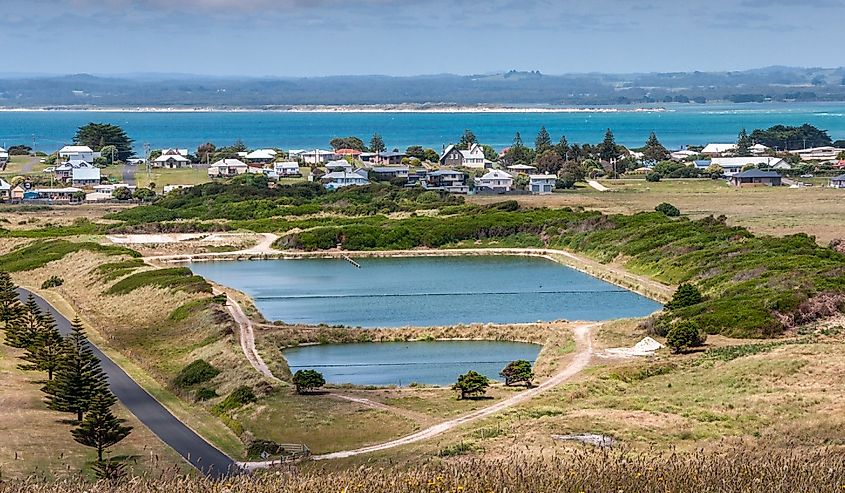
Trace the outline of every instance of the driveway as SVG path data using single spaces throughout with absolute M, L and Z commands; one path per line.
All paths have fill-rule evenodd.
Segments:
M 241 472 L 234 461 L 202 438 L 180 421 L 130 377 L 116 364 L 96 347 L 92 345 L 93 352 L 100 361 L 103 369 L 108 378 L 111 390 L 120 401 L 145 425 L 164 442 L 176 451 L 187 461 L 208 477 L 217 479 Z M 71 331 L 70 322 L 41 297 L 20 287 L 18 291 L 22 299 L 32 293 L 41 311 L 48 312 L 55 318 L 58 328 L 62 334 L 67 334 Z

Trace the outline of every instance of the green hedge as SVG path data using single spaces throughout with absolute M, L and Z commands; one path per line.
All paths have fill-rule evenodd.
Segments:
M 188 365 L 181 370 L 174 380 L 174 385 L 178 387 L 187 387 L 206 382 L 217 376 L 221 371 L 204 360 L 198 359 Z
M 182 267 L 143 271 L 130 275 L 117 282 L 105 292 L 109 295 L 123 295 L 145 286 L 151 286 L 188 292 L 197 292 L 212 293 L 211 285 L 203 277 L 194 275 L 190 269 Z
M 60 260 L 69 254 L 84 250 L 115 256 L 120 255 L 128 255 L 134 257 L 141 257 L 138 252 L 124 247 L 103 245 L 92 242 L 73 242 L 60 239 L 54 240 L 39 240 L 21 248 L 0 256 L 0 269 L 7 272 L 17 272 L 37 269 L 53 261 Z

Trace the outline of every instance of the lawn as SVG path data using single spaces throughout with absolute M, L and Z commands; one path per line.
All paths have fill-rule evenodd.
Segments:
M 845 191 L 816 186 L 797 189 L 764 187 L 739 189 L 731 187 L 721 180 L 699 179 L 665 179 L 657 183 L 650 183 L 642 179 L 600 180 L 611 192 L 599 192 L 589 188 L 580 188 L 574 191 L 565 191 L 543 196 L 514 196 L 522 205 L 540 207 L 573 207 L 580 206 L 608 213 L 630 213 L 653 210 L 660 202 L 669 202 L 691 217 L 698 218 L 710 215 L 726 215 L 730 225 L 745 226 L 755 233 L 781 235 L 803 232 L 815 236 L 820 243 L 825 245 L 833 239 L 845 237 L 841 220 L 845 212 Z M 502 197 L 471 197 L 467 199 L 474 203 L 489 203 L 501 201 Z
M 177 169 L 151 169 L 148 173 L 144 166 L 137 168 L 135 175 L 136 182 L 139 187 L 148 187 L 150 183 L 154 183 L 158 191 L 162 190 L 164 186 L 171 185 L 194 185 L 204 183 L 211 181 L 208 176 L 206 168 L 200 167 Z
M 44 168 L 45 168 L 49 165 L 39 162 L 44 158 L 39 157 L 23 156 L 11 156 L 5 170 L 0 171 L 0 175 L 6 179 L 17 176 L 22 176 L 42 173 Z

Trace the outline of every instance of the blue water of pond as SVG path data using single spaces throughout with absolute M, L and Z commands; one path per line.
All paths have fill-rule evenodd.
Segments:
M 522 343 L 477 341 L 435 341 L 431 342 L 396 342 L 306 346 L 284 350 L 283 354 L 293 372 L 302 369 L 315 369 L 323 374 L 328 383 L 385 386 L 389 385 L 406 386 L 414 382 L 423 384 L 446 385 L 454 383 L 459 375 L 472 369 L 493 379 L 500 379 L 499 373 L 510 361 L 522 359 L 534 362 L 541 349 L 539 345 Z
M 207 262 L 195 263 L 189 266 L 194 272 L 218 283 L 238 289 L 252 297 L 265 318 L 295 324 L 324 324 L 369 327 L 433 326 L 473 323 L 522 323 L 559 320 L 603 320 L 645 316 L 659 309 L 662 305 L 650 299 L 543 258 L 508 256 L 456 256 L 450 257 L 360 258 L 360 269 L 341 259 L 315 259 Z

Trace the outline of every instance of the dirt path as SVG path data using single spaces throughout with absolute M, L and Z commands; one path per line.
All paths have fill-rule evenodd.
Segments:
M 599 181 L 592 180 L 588 180 L 587 183 L 588 185 L 598 191 L 602 192 L 606 192 L 610 190 L 606 187 L 598 182 Z
M 560 372 L 538 386 L 487 407 L 430 427 L 407 436 L 380 444 L 370 446 L 357 449 L 313 456 L 313 460 L 328 460 L 345 458 L 385 450 L 426 440 L 435 437 L 455 428 L 474 421 L 488 417 L 494 414 L 525 402 L 560 385 L 576 375 L 586 368 L 592 358 L 593 350 L 591 331 L 595 324 L 578 326 L 574 330 L 578 350 L 569 365 Z M 276 465 L 277 461 L 239 462 L 240 466 L 248 470 L 264 469 Z
M 254 369 L 264 376 L 275 381 L 280 380 L 275 377 L 257 350 L 255 343 L 254 328 L 252 322 L 244 312 L 239 304 L 230 296 L 226 293 L 227 299 L 226 306 L 227 310 L 239 326 L 239 337 L 240 343 L 243 353 Z M 226 292 L 214 287 L 213 292 L 214 295 L 224 294 Z

